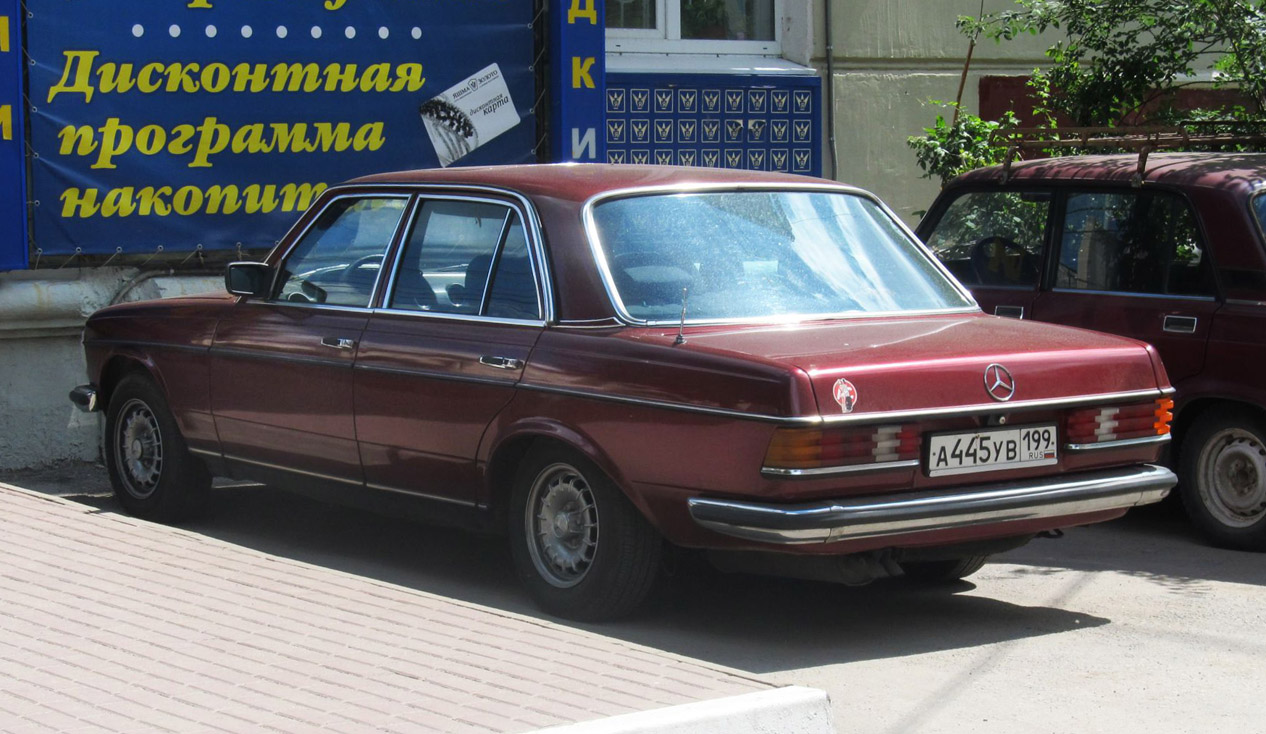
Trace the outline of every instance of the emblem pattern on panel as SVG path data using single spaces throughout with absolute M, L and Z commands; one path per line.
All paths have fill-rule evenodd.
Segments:
M 820 87 L 817 78 L 768 78 L 673 74 L 616 74 L 608 74 L 606 93 L 606 134 L 607 160 L 611 163 L 651 163 L 730 168 L 821 175 L 821 114 Z

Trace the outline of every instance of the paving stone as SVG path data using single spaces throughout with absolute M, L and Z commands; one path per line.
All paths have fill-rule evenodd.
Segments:
M 0 483 L 0 679 L 1 731 L 274 732 L 360 732 L 370 730 L 410 732 L 514 732 L 767 689 L 770 685 L 715 667 L 585 631 L 450 599 L 237 546 L 183 530 L 149 523 Z M 569 650 L 565 663 L 556 659 L 559 648 Z

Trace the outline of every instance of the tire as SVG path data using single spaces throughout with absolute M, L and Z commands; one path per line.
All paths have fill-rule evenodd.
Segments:
M 1241 410 L 1218 410 L 1205 413 L 1196 419 L 1183 439 L 1179 461 L 1179 491 L 1185 510 L 1195 526 L 1212 544 L 1226 548 L 1260 551 L 1266 550 L 1266 425 L 1250 412 Z
M 558 446 L 530 452 L 516 474 L 509 516 L 513 560 L 517 574 L 536 603 L 549 614 L 578 621 L 607 621 L 631 614 L 647 598 L 658 577 L 663 546 L 662 538 L 603 472 L 578 453 Z
M 129 514 L 145 519 L 169 523 L 190 519 L 204 508 L 210 492 L 211 478 L 204 464 L 189 452 L 162 393 L 147 375 L 133 374 L 123 378 L 112 392 L 106 416 L 105 458 L 115 496 Z
M 900 564 L 905 576 L 913 581 L 924 583 L 948 583 L 961 580 L 980 570 L 990 557 L 986 555 L 979 555 L 955 559 L 936 561 L 904 562 Z

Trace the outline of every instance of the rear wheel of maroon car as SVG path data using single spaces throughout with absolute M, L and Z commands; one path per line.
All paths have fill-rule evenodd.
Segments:
M 147 377 L 135 374 L 124 378 L 113 391 L 106 417 L 107 424 L 105 457 L 115 495 L 130 515 L 163 522 L 174 522 L 189 518 L 204 506 L 212 481 L 205 467 L 189 453 L 160 389 Z
M 557 446 L 530 453 L 519 469 L 514 486 L 509 529 L 516 571 L 537 603 L 552 615 L 583 621 L 614 619 L 636 610 L 654 585 L 659 568 L 663 540 L 602 471 L 578 453 Z
M 1248 550 L 1266 550 L 1266 426 L 1251 413 L 1240 410 L 1218 410 L 1201 415 L 1192 425 L 1183 442 L 1180 471 L 1180 493 L 1187 512 L 1199 529 L 1214 543 L 1224 547 Z

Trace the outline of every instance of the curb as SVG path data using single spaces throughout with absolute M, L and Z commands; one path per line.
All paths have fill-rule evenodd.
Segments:
M 683 732 L 696 734 L 835 734 L 828 696 L 824 690 L 795 686 L 776 689 L 616 716 L 592 721 L 540 729 L 530 734 L 679 734 Z

